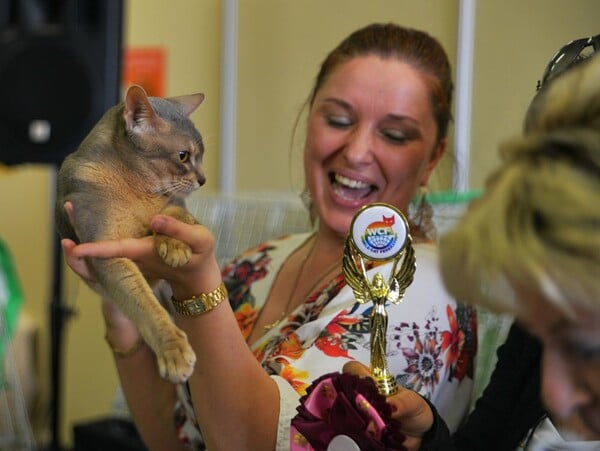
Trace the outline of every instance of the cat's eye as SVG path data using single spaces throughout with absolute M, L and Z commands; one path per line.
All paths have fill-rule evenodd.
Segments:
M 179 157 L 181 162 L 185 162 L 184 163 L 188 161 L 190 157 L 190 152 L 185 150 L 179 152 Z

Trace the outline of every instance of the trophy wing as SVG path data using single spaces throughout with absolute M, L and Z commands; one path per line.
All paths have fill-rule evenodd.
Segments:
M 367 281 L 365 281 L 357 264 L 355 256 L 356 255 L 356 251 L 352 242 L 348 240 L 347 244 L 348 251 L 343 253 L 342 263 L 342 267 L 346 281 L 353 291 L 356 300 L 360 303 L 364 303 L 368 301 L 368 290 Z
M 402 300 L 406 290 L 413 280 L 416 267 L 414 249 L 410 240 L 409 240 L 405 248 L 402 264 L 396 273 L 392 278 L 389 288 L 388 300 L 395 304 L 399 304 Z

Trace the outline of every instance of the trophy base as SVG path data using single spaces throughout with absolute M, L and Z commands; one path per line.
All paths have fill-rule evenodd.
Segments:
M 397 392 L 398 388 L 396 383 L 394 377 L 390 375 L 387 375 L 376 378 L 376 385 L 379 393 L 385 396 L 389 396 L 394 394 Z

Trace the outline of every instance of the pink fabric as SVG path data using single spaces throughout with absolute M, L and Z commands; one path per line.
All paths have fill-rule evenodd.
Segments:
M 290 450 L 295 451 L 314 451 L 327 450 L 334 438 L 344 435 L 360 449 L 385 450 L 400 450 L 405 449 L 402 445 L 405 437 L 400 431 L 400 422 L 391 418 L 391 409 L 383 396 L 379 394 L 373 382 L 368 379 L 362 379 L 356 376 L 336 372 L 323 376 L 310 386 L 306 396 L 302 397 L 297 416 L 292 421 L 290 432 Z

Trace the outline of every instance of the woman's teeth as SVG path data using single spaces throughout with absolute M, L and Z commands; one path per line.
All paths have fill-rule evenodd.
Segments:
M 333 188 L 337 195 L 347 200 L 359 200 L 365 197 L 371 193 L 373 188 L 371 184 L 361 181 L 347 178 L 336 173 L 333 178 Z
M 356 189 L 360 189 L 369 188 L 370 185 L 364 182 L 357 180 L 353 180 L 343 176 L 336 174 L 335 175 L 335 182 L 348 188 Z

